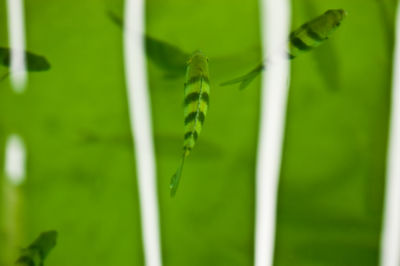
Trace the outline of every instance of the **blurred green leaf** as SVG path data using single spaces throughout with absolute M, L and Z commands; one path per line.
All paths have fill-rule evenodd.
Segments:
M 22 250 L 21 255 L 16 262 L 16 265 L 25 266 L 32 266 L 38 265 L 43 266 L 46 258 L 49 254 L 52 249 L 56 246 L 57 236 L 58 235 L 56 231 L 48 231 L 40 234 L 37 239 L 36 239 L 27 247 Z
M 26 66 L 28 71 L 46 71 L 50 69 L 50 64 L 47 59 L 43 56 L 39 55 L 26 51 L 25 54 Z M 10 48 L 0 47 L 0 62 L 3 66 L 10 67 L 11 61 L 11 52 Z

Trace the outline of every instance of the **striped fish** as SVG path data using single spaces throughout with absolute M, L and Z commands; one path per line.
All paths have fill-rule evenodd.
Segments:
M 174 196 L 177 190 L 181 176 L 185 159 L 194 147 L 202 129 L 208 109 L 210 88 L 209 81 L 208 58 L 199 51 L 197 51 L 192 54 L 187 64 L 186 73 L 186 81 L 184 87 L 184 128 L 185 130 L 183 148 L 183 153 L 180 165 L 171 179 L 170 188 L 171 196 Z
M 58 233 L 55 231 L 48 231 L 40 234 L 38 238 L 31 244 L 26 248 L 23 249 L 21 255 L 15 263 L 15 265 L 20 266 L 44 266 L 44 261 L 51 250 L 55 247 Z
M 293 59 L 302 53 L 312 50 L 320 45 L 329 38 L 340 25 L 342 21 L 348 13 L 342 9 L 337 9 L 335 10 L 328 10 L 323 14 L 304 24 L 290 34 L 287 55 L 289 59 Z M 259 65 L 248 73 L 242 76 L 220 84 L 222 86 L 240 83 L 240 89 L 243 89 L 251 83 L 262 71 L 265 67 L 264 62 Z
M 289 48 L 288 55 L 289 59 L 294 59 L 300 54 L 307 51 L 311 50 L 317 47 L 330 37 L 333 33 L 340 25 L 342 21 L 345 17 L 347 13 L 342 8 L 337 10 L 328 10 L 323 14 L 312 20 L 304 24 L 296 30 L 291 33 L 289 37 Z

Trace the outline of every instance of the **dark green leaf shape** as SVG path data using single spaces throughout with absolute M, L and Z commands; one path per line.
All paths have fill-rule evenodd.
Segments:
M 107 10 L 107 15 L 114 23 L 115 24 L 122 29 L 123 27 L 123 20 L 121 16 L 119 16 L 114 12 L 110 10 Z
M 26 66 L 28 71 L 36 72 L 41 71 L 46 71 L 50 69 L 51 68 L 50 64 L 47 59 L 43 56 L 35 54 L 31 52 L 25 51 Z M 0 64 L 7 67 L 10 67 L 10 63 L 11 52 L 10 48 L 0 47 Z
M 44 266 L 44 261 L 50 252 L 56 245 L 57 238 L 58 234 L 57 231 L 52 230 L 50 231 L 42 232 L 37 239 L 32 242 L 27 248 L 23 249 L 21 255 L 16 262 L 16 265 L 25 266 Z
M 383 0 L 376 0 L 376 4 L 378 5 L 379 14 L 383 28 L 385 32 L 386 42 L 387 46 L 387 50 L 390 54 L 393 50 L 394 36 L 394 16 L 395 14 L 393 10 L 388 9 L 388 7 L 385 1 Z
M 161 40 L 146 35 L 145 38 L 146 50 L 146 54 L 152 62 L 156 64 L 160 68 L 166 72 L 165 77 L 170 78 L 177 78 L 183 76 L 185 72 L 186 62 L 189 58 L 190 54 L 185 52 L 178 47 Z M 108 9 L 107 13 L 108 17 L 119 27 L 122 29 L 124 22 L 123 18 L 112 11 Z
M 185 72 L 186 62 L 189 59 L 190 55 L 179 48 L 166 42 L 147 36 L 145 37 L 146 45 L 146 52 L 148 57 L 158 66 L 167 72 L 170 76 L 174 76 L 174 74 L 178 76 L 182 76 Z

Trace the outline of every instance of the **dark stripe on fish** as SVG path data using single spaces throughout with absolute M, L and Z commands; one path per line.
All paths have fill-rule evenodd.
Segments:
M 205 116 L 203 112 L 201 111 L 198 112 L 196 111 L 194 112 L 192 112 L 186 116 L 185 121 L 185 125 L 189 124 L 191 122 L 196 119 L 197 115 L 198 116 L 198 120 L 203 124 L 204 120 L 205 120 Z
M 191 132 L 187 132 L 184 136 L 184 138 L 185 140 L 189 138 L 193 137 L 194 141 L 196 141 L 198 137 L 198 135 L 197 131 L 189 131 Z
M 194 101 L 198 101 L 199 99 L 200 94 L 198 92 L 195 92 L 191 93 L 188 95 L 187 96 L 185 99 L 185 105 L 189 104 Z
M 292 39 L 291 38 L 291 43 L 296 47 L 299 49 L 304 51 L 311 50 L 313 47 L 307 45 L 304 41 L 297 37 L 296 37 Z
M 196 92 L 193 92 L 186 96 L 185 101 L 185 105 L 187 105 L 195 101 L 198 101 L 200 98 L 200 93 Z M 209 102 L 209 97 L 208 93 L 204 92 L 201 95 L 201 100 L 203 100 L 208 106 Z
M 194 121 L 197 115 L 197 112 L 193 112 L 189 114 L 186 116 L 184 123 L 186 124 L 184 125 L 186 125 L 193 121 L 193 119 Z
M 205 118 L 205 116 L 203 112 L 199 112 L 198 120 L 200 121 L 202 125 L 203 125 Z
M 208 77 L 204 76 L 194 76 L 196 77 L 192 77 L 188 82 L 187 81 L 185 85 L 190 85 L 199 81 L 202 79 L 203 79 L 203 81 L 207 83 L 208 84 L 209 84 L 209 80 Z
M 321 42 L 327 39 L 328 38 L 324 37 L 321 36 L 311 28 L 309 26 L 307 29 L 307 35 L 314 40 L 317 41 Z
M 204 92 L 203 92 L 201 96 L 201 98 L 208 106 L 209 102 L 209 97 L 208 93 Z

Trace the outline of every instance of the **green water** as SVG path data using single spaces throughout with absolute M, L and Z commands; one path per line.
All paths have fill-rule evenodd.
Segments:
M 48 256 L 45 265 L 69 266 L 74 265 L 144 265 L 135 161 L 130 131 L 124 72 L 122 30 L 106 16 L 108 8 L 120 13 L 123 5 L 120 1 L 76 0 L 25 0 L 27 49 L 46 56 L 52 67 L 46 72 L 29 74 L 29 85 L 23 95 L 13 93 L 8 79 L 0 84 L 0 163 L 4 162 L 5 137 L 15 132 L 23 137 L 27 147 L 27 182 L 19 188 L 23 199 L 19 206 L 18 239 L 11 239 L 7 226 L 0 227 L 0 265 L 9 265 L 11 256 L 8 252 L 26 246 L 42 231 L 53 229 L 59 231 L 57 245 Z M 350 13 L 333 38 L 319 48 L 292 61 L 291 80 L 278 202 L 275 265 L 284 266 L 378 265 L 390 98 L 395 1 L 292 0 L 292 20 L 293 28 L 331 8 L 343 8 Z M 219 83 L 242 74 L 256 66 L 261 55 L 259 4 L 256 0 L 147 0 L 147 34 L 173 44 L 188 52 L 200 49 L 209 56 L 211 88 L 210 107 L 202 133 L 193 152 L 186 162 L 183 176 L 177 196 L 170 199 L 168 185 L 180 159 L 183 134 L 183 78 L 165 78 L 165 72 L 149 60 L 148 71 L 156 156 L 163 260 L 165 266 L 252 265 L 254 249 L 255 168 L 259 123 L 260 97 L 260 78 L 244 91 L 238 91 L 237 87 L 219 87 Z M 0 0 L 0 46 L 8 46 L 5 0 Z M 7 220 L 5 189 L 10 186 L 3 180 L 0 195 L 0 221 Z

